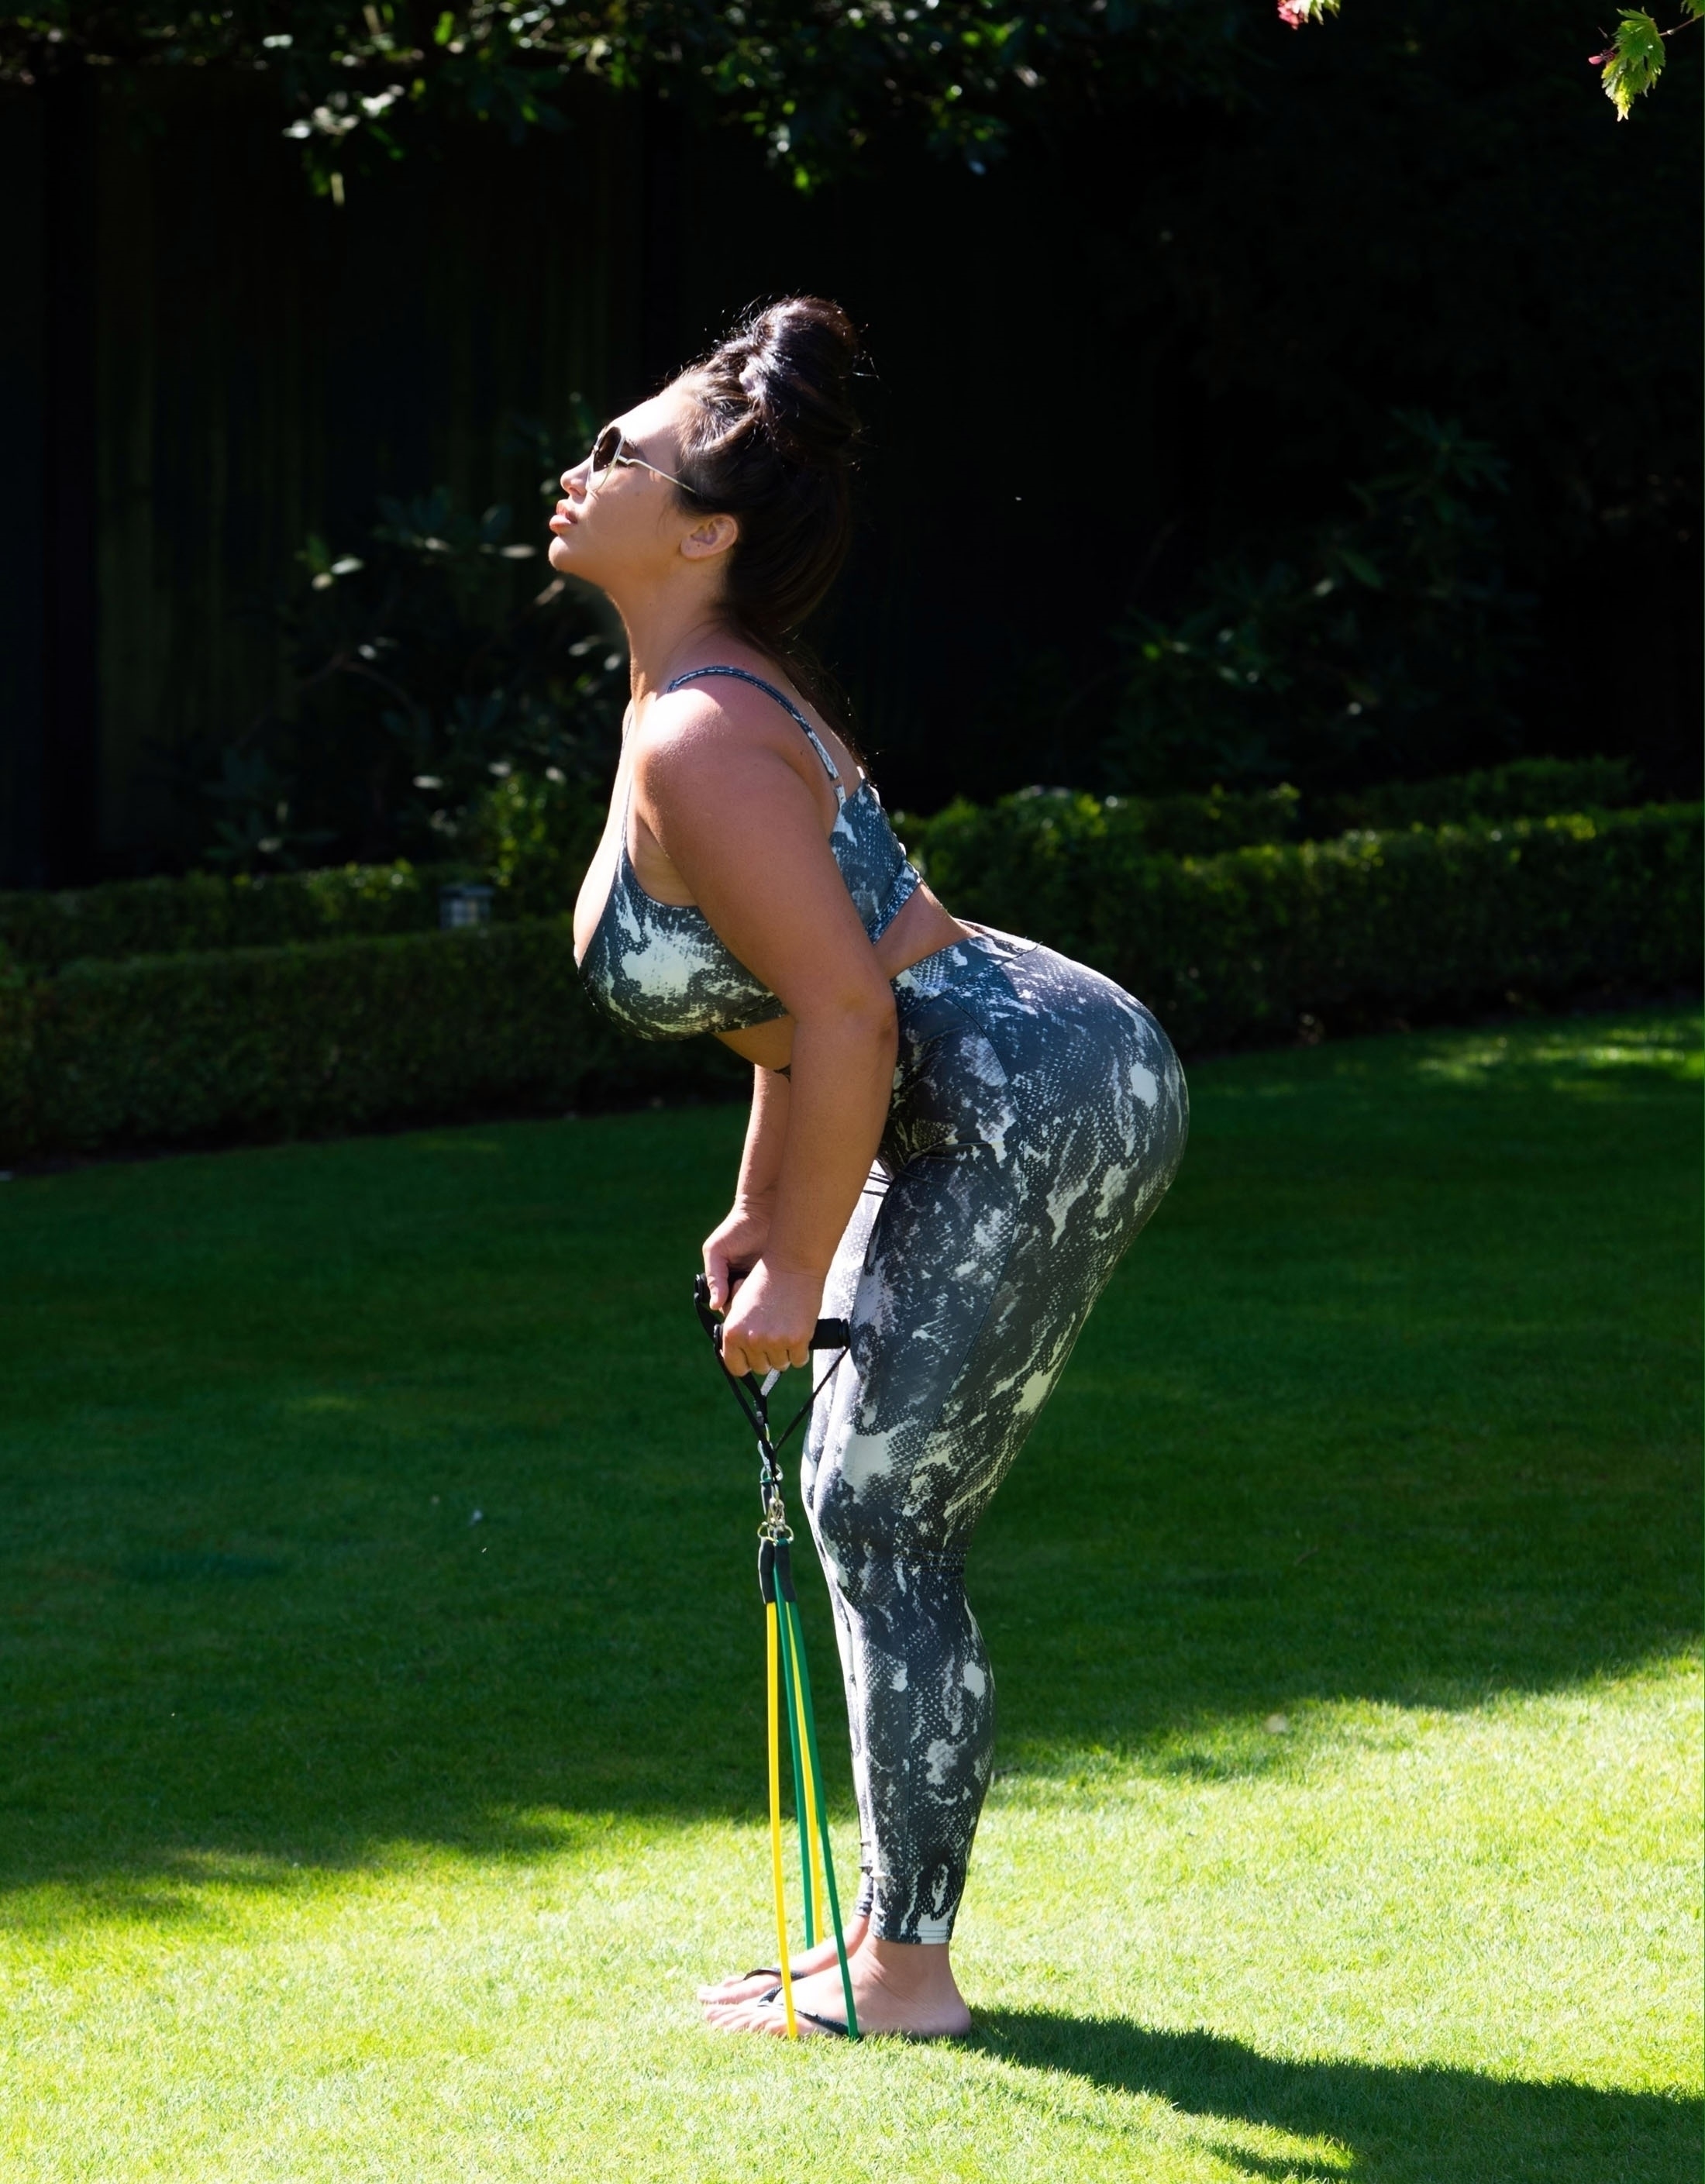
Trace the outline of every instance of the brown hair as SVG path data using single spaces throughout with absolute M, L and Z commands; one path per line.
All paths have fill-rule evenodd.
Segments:
M 682 473 L 698 502 L 737 519 L 740 534 L 730 556 L 724 604 L 738 634 L 786 666 L 805 694 L 821 707 L 826 696 L 839 715 L 832 687 L 797 632 L 827 593 L 845 559 L 851 532 L 850 474 L 860 423 L 850 397 L 861 348 L 855 329 L 840 306 L 821 298 L 798 295 L 752 311 L 710 352 L 680 376 L 698 407 L 683 448 Z

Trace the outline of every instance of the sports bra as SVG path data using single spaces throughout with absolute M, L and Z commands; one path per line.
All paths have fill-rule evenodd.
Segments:
M 784 1006 L 731 953 L 698 906 L 665 904 L 644 892 L 634 872 L 627 852 L 627 816 L 632 800 L 631 776 L 611 888 L 580 965 L 581 977 L 596 1004 L 616 1025 L 644 1039 L 664 1039 L 749 1028 L 786 1015 Z M 834 786 L 839 811 L 828 844 L 871 941 L 879 939 L 920 883 L 866 776 L 849 795 L 833 757 L 800 709 L 779 689 L 739 667 L 719 664 L 690 671 L 671 682 L 664 695 L 706 677 L 732 677 L 752 684 L 778 703 L 805 733 Z

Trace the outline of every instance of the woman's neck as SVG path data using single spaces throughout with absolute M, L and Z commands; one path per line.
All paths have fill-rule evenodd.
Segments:
M 627 637 L 631 694 L 636 710 L 688 666 L 706 663 L 728 648 L 732 634 L 716 604 L 696 591 L 690 595 L 614 601 Z

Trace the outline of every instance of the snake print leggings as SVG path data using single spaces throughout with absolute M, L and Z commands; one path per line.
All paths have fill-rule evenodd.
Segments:
M 848 1701 L 864 1873 L 860 1903 L 879 1938 L 942 1943 L 950 1936 L 991 1769 L 995 1708 L 990 1665 L 965 1595 L 965 1553 L 973 1529 L 1036 1419 L 1095 1300 L 1172 1180 L 1184 1148 L 1189 1111 L 1183 1073 L 1166 1035 L 1144 1006 L 1106 978 L 1035 944 L 984 928 L 895 978 L 900 1039 L 895 1089 L 876 1169 L 839 1247 L 822 1310 L 850 1321 L 851 1349 L 812 1415 L 803 1462 L 803 1491 L 833 1602 Z

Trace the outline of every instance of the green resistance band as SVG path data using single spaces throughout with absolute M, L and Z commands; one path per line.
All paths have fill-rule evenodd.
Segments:
M 848 2036 L 857 2040 L 859 2034 L 827 1815 L 817 1787 L 822 1779 L 814 1709 L 802 1628 L 791 1568 L 790 1540 L 765 1537 L 761 1546 L 760 1583 L 767 1604 L 773 1598 L 777 1613 L 782 1668 L 783 1703 L 778 1709 L 788 1719 L 801 1853 L 801 1875 L 807 1947 L 813 1945 L 815 1929 L 811 1908 L 817 1885 L 826 1892 L 842 1985 Z
M 844 1321 L 820 1320 L 812 1336 L 812 1350 L 836 1349 L 839 1354 L 783 1433 L 772 1437 L 768 1414 L 768 1395 L 777 1376 L 734 1375 L 721 1360 L 721 1318 L 710 1306 L 708 1284 L 702 1275 L 694 1279 L 694 1308 L 716 1351 L 719 1366 L 756 1438 L 760 1464 L 760 1594 L 765 1609 L 769 1672 L 768 1726 L 772 1861 L 784 2007 L 789 2036 L 798 2037 L 788 1953 L 781 1830 L 779 1738 L 785 1722 L 800 1850 L 805 1947 L 814 1947 L 822 1926 L 825 1897 L 836 1946 L 849 2038 L 860 2038 L 822 1785 L 822 1778 L 809 1671 L 791 1562 L 792 1538 L 782 1490 L 779 1453 L 846 1355 L 850 1337 Z

